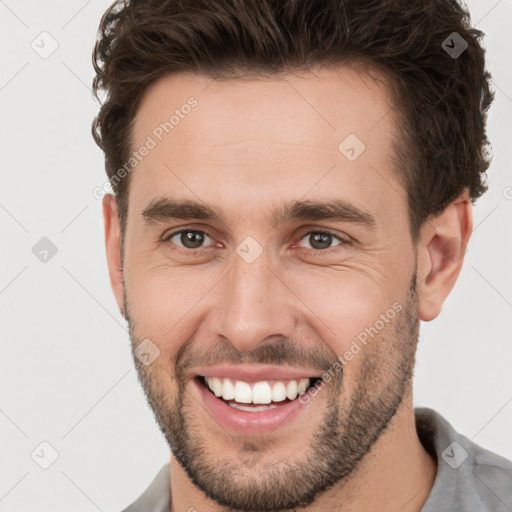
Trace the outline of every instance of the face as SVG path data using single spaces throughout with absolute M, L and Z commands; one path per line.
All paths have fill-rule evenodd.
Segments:
M 405 191 L 397 178 L 391 162 L 395 126 L 385 85 L 351 69 L 339 68 L 277 79 L 212 81 L 196 76 L 175 76 L 160 80 L 147 92 L 135 118 L 133 148 L 155 143 L 132 171 L 124 246 L 124 304 L 135 354 L 144 346 L 150 360 L 134 359 L 146 396 L 172 452 L 195 485 L 220 504 L 238 510 L 284 510 L 309 504 L 326 489 L 353 473 L 395 414 L 410 383 L 418 334 L 415 249 L 410 238 Z M 164 124 L 175 113 L 172 128 Z

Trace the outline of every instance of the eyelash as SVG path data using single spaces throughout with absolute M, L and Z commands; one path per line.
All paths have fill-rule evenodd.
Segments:
M 302 249 L 306 249 L 314 255 L 325 255 L 330 253 L 337 248 L 345 246 L 350 244 L 349 240 L 345 240 L 331 231 L 319 229 L 321 230 L 311 230 L 303 234 L 299 240 L 299 242 L 309 235 L 314 234 L 319 234 L 331 236 L 341 242 L 340 244 L 324 249 L 311 249 L 300 247 L 297 248 Z M 205 235 L 214 240 L 214 238 L 207 232 L 203 230 L 188 228 L 190 229 L 182 229 L 170 233 L 164 236 L 162 240 L 164 242 L 171 242 L 172 238 L 183 233 L 190 232 L 200 233 Z M 216 247 L 203 247 L 192 249 L 187 249 L 173 243 L 174 248 L 172 249 L 183 255 L 192 256 L 200 252 L 204 252 L 206 250 L 213 249 Z

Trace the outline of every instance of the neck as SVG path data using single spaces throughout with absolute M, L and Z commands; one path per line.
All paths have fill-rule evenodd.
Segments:
M 378 510 L 382 512 L 420 512 L 427 499 L 433 485 L 437 469 L 437 464 L 426 451 L 420 441 L 416 431 L 412 400 L 412 391 L 410 385 L 397 412 L 387 428 L 353 473 L 320 496 L 309 507 L 303 508 L 304 512 L 321 512 L 328 510 L 335 512 L 368 512 Z M 182 467 L 171 454 L 171 488 L 172 502 L 169 512 L 190 512 L 196 510 L 203 512 L 229 512 L 227 508 L 218 505 L 192 484 Z

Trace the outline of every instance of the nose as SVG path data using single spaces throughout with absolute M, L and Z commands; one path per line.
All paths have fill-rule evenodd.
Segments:
M 294 315 L 293 294 L 284 283 L 284 279 L 279 277 L 279 271 L 272 268 L 268 259 L 263 253 L 257 260 L 251 263 L 244 261 L 241 257 L 235 256 L 234 266 L 220 288 L 220 307 L 216 308 L 215 335 L 225 338 L 240 351 L 249 351 L 257 347 L 270 337 L 275 336 L 292 338 L 296 324 L 296 319 Z

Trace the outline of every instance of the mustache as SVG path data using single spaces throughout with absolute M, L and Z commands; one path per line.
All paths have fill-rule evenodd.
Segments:
M 339 359 L 336 354 L 324 347 L 317 347 L 313 348 L 305 347 L 287 338 L 280 337 L 263 343 L 250 351 L 239 351 L 228 341 L 219 341 L 205 350 L 203 343 L 191 338 L 180 348 L 175 357 L 176 374 L 184 374 L 196 367 L 211 366 L 223 364 L 241 365 L 254 364 L 284 366 L 299 368 L 307 368 L 324 372 L 329 370 Z

